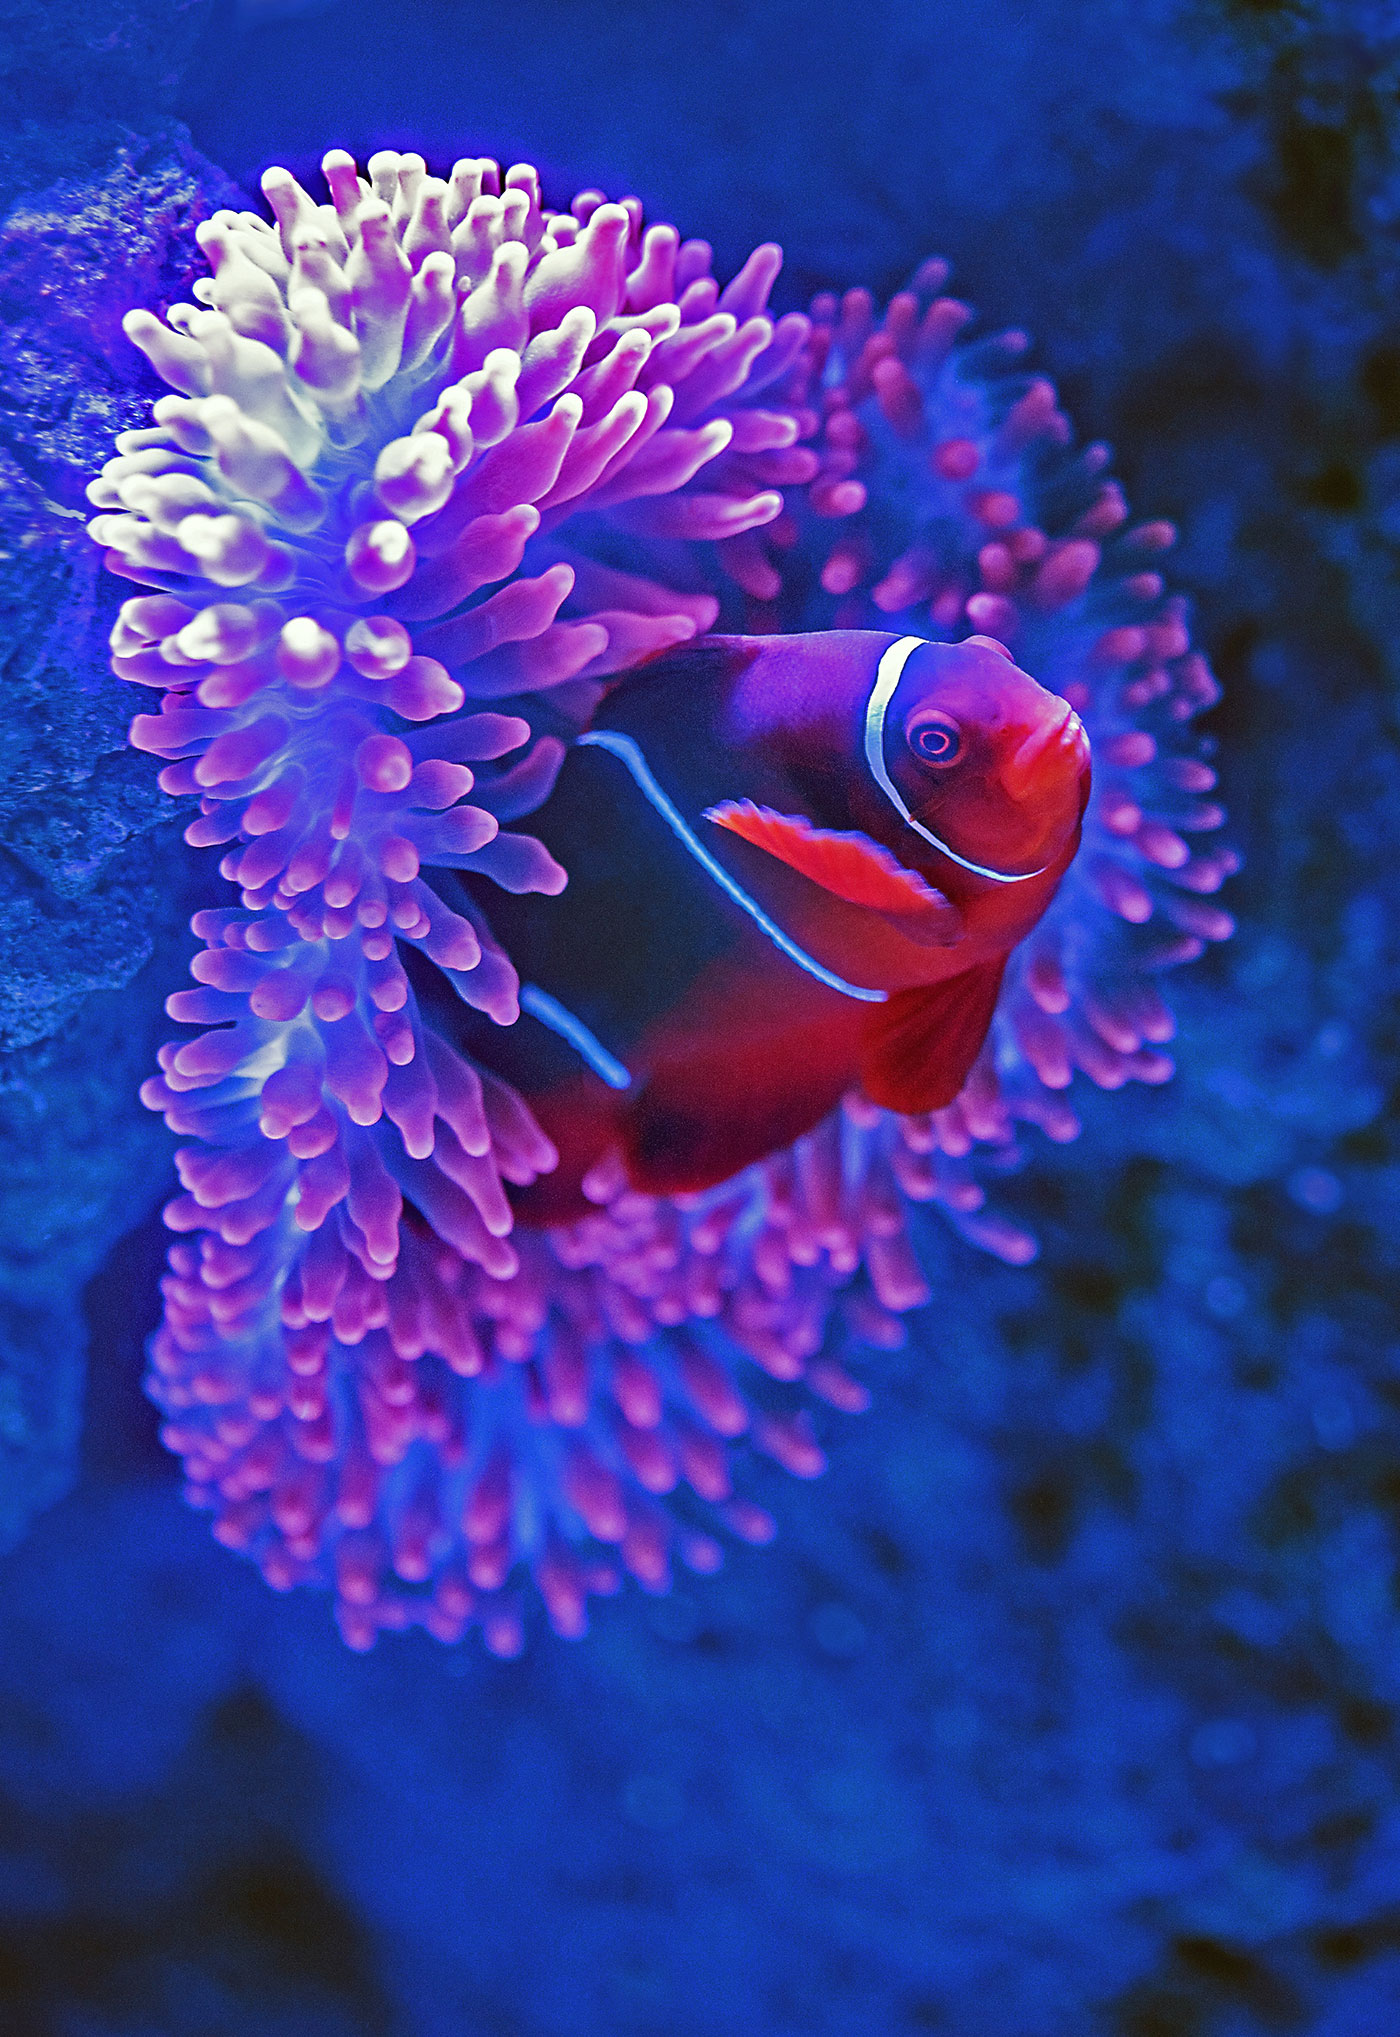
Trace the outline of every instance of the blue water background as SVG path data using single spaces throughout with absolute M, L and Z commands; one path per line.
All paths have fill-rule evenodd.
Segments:
M 1395 1135 L 1400 501 L 1400 22 L 1360 0 L 825 0 L 576 0 L 212 5 L 210 0 L 6 0 L 0 52 L 0 647 L 9 709 L 0 744 L 0 1527 L 13 1548 L 0 1567 L 0 2030 L 13 2037 L 1245 2037 L 1394 2037 L 1400 2029 L 1398 1166 Z M 871 1357 L 872 1413 L 823 1423 L 833 1467 L 815 1486 L 757 1474 L 781 1539 L 663 1601 L 625 1595 L 577 1648 L 540 1639 L 512 1666 L 412 1637 L 351 1658 L 314 1597 L 276 1598 L 183 1510 L 138 1380 L 155 1309 L 169 1140 L 134 1102 L 191 945 L 182 928 L 203 881 L 121 733 L 132 705 L 102 668 L 110 590 L 77 557 L 83 481 L 134 402 L 108 277 L 156 295 L 190 195 L 281 161 L 307 173 L 328 144 L 532 158 L 555 201 L 595 183 L 713 240 L 722 274 L 762 238 L 788 248 L 779 302 L 862 281 L 885 293 L 935 249 L 991 326 L 1026 325 L 1085 437 L 1108 437 L 1135 507 L 1180 522 L 1176 573 L 1228 695 L 1210 720 L 1246 869 L 1230 892 L 1241 934 L 1180 982 L 1180 1075 L 1170 1091 L 1087 1098 L 1085 1135 L 1000 1191 L 1045 1239 L 1037 1268 L 1011 1272 L 930 1231 L 935 1298 L 905 1354 Z

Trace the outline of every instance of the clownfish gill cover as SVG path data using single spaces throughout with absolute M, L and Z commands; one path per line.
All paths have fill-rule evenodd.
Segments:
M 745 1442 L 803 1478 L 825 1463 L 804 1395 L 859 1411 L 863 1354 L 895 1345 L 928 1292 L 911 1237 L 920 1203 L 1011 1264 L 1033 1257 L 1034 1241 L 985 1205 L 978 1155 L 1006 1163 L 1021 1126 L 1071 1140 L 1077 1074 L 1105 1089 L 1169 1080 L 1172 1021 L 1157 980 L 1232 930 L 1214 895 L 1231 872 L 1207 751 L 1191 724 L 1218 692 L 1158 571 L 1171 526 L 1131 522 L 1100 445 L 1075 450 L 1050 383 L 1018 371 L 1023 335 L 964 340 L 970 316 L 932 260 L 880 312 L 863 290 L 774 316 L 780 250 L 766 244 L 721 288 L 707 246 L 593 190 L 550 212 L 532 167 L 464 159 L 439 179 L 417 155 L 329 153 L 323 204 L 280 169 L 263 179 L 271 215 L 218 211 L 198 231 L 211 270 L 188 302 L 130 312 L 124 328 L 169 388 L 90 487 L 107 566 L 137 585 L 112 634 L 114 670 L 159 697 L 130 730 L 172 796 L 199 804 L 185 838 L 221 852 L 188 988 L 167 1007 L 188 1028 L 142 1093 L 181 1139 L 163 1323 L 151 1344 L 149 1386 L 195 1502 L 276 1587 L 328 1584 L 352 1647 L 413 1622 L 452 1642 L 475 1623 L 499 1655 L 523 1645 L 522 1573 L 530 1572 L 557 1633 L 582 1633 L 590 1594 L 720 1564 L 719 1531 L 762 1542 L 774 1522 L 744 1491 Z

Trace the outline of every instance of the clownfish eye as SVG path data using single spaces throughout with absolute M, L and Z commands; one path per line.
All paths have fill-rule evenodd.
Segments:
M 906 739 L 912 752 L 922 763 L 944 768 L 956 762 L 963 752 L 963 737 L 958 725 L 948 716 L 936 713 L 912 718 L 906 729 Z

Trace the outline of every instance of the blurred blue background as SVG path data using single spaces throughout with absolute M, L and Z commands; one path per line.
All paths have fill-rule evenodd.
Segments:
M 1400 23 L 1388 0 L 904 0 L 873 10 L 850 0 L 393 0 L 6 0 L 0 16 L 0 616 L 0 1506 L 0 2028 L 9 2037 L 979 2037 L 1394 2037 L 1400 2026 L 1398 1159 L 1395 1126 L 1400 626 Z M 1036 1268 L 1009 1272 L 934 1230 L 925 1239 L 937 1295 L 905 1354 L 871 1357 L 872 1413 L 826 1420 L 827 1478 L 755 1485 L 782 1523 L 779 1542 L 662 1601 L 616 1600 L 581 1647 L 538 1640 L 516 1665 L 410 1638 L 352 1658 L 314 1598 L 278 1599 L 185 1513 L 138 1382 L 155 1309 L 169 1141 L 134 1101 L 191 945 L 182 929 L 203 882 L 123 732 L 131 707 L 104 668 L 111 589 L 81 535 L 84 481 L 144 399 L 119 312 L 174 285 L 192 262 L 192 205 L 254 188 L 263 166 L 390 144 L 536 160 L 554 200 L 596 183 L 715 241 L 721 273 L 770 236 L 789 251 L 779 303 L 860 281 L 887 293 L 931 250 L 991 323 L 1027 325 L 1082 434 L 1109 438 L 1134 507 L 1181 524 L 1176 573 L 1227 693 L 1211 720 L 1246 870 L 1230 891 L 1241 934 L 1179 982 L 1180 1074 L 1170 1090 L 1086 1098 L 1086 1132 L 1001 1191 L 1046 1244 Z

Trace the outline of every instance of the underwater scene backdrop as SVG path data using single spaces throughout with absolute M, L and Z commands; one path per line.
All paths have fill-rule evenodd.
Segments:
M 0 2007 L 4 2029 L 36 2033 L 922 2031 L 1127 2037 L 1400 2028 L 1400 1862 L 1395 1858 L 1395 1509 L 1400 1495 L 1393 1135 L 1400 36 L 1389 7 L 1095 4 L 1082 9 L 360 6 L 6 7 L 1 152 L 4 1371 L 0 1371 Z M 387 1597 L 360 1570 L 340 1579 L 348 1652 L 318 1592 L 273 1593 L 183 1500 L 141 1389 L 168 1236 L 173 1143 L 138 1100 L 181 999 L 247 992 L 208 850 L 125 739 L 135 690 L 108 670 L 108 632 L 128 588 L 100 571 L 89 481 L 160 391 L 121 329 L 132 306 L 163 307 L 221 250 L 196 228 L 257 191 L 274 162 L 315 186 L 324 149 L 421 151 L 432 171 L 478 155 L 538 165 L 546 209 L 591 188 L 577 210 L 596 246 L 612 230 L 595 194 L 638 193 L 647 218 L 706 237 L 721 303 L 757 335 L 725 384 L 673 364 L 681 424 L 726 402 L 734 456 L 720 491 L 649 522 L 599 437 L 600 513 L 535 601 L 605 612 L 615 640 L 649 652 L 711 625 L 677 548 L 719 540 L 735 628 L 879 626 L 840 602 L 869 586 L 884 535 L 873 481 L 868 517 L 851 485 L 927 427 L 934 487 L 964 486 L 980 458 L 1002 483 L 970 500 L 987 539 L 965 614 L 1032 655 L 1123 520 L 1095 486 L 1044 511 L 1010 494 L 1024 444 L 1061 435 L 1044 383 L 1023 383 L 1019 410 L 944 420 L 928 386 L 957 329 L 926 257 L 978 308 L 983 383 L 1002 355 L 983 336 L 1026 327 L 1082 447 L 1101 443 L 1144 531 L 1134 600 L 1161 599 L 1148 566 L 1170 518 L 1168 577 L 1187 610 L 1096 616 L 1094 671 L 1130 668 L 1117 699 L 1134 715 L 1197 715 L 1176 826 L 1210 831 L 1207 754 L 1231 821 L 1213 862 L 1192 859 L 1112 772 L 1146 768 L 1133 736 L 1096 747 L 1096 825 L 1156 869 L 1197 871 L 1172 913 L 1170 1070 L 1157 1007 L 1099 1006 L 1069 1093 L 1078 1140 L 1051 1104 L 1062 1095 L 1052 1019 L 1066 1007 L 1044 970 L 1001 1057 L 1033 1074 L 1020 1164 L 979 1211 L 957 1169 L 911 1225 L 931 1301 L 894 1329 L 918 1282 L 895 1260 L 877 1196 L 859 1233 L 874 1289 L 812 1404 L 762 1396 L 729 1525 L 739 1539 L 714 1575 L 707 1535 L 677 1545 L 691 1572 L 665 1592 L 653 1514 L 613 1522 L 612 1489 L 568 1472 L 573 1509 L 649 1590 L 596 1599 L 579 1645 L 562 1647 L 529 1603 L 478 1615 L 495 1544 L 467 1531 L 479 1574 L 424 1598 L 410 1496 L 384 1480 Z M 278 1487 L 276 1468 L 241 1475 L 253 1512 L 218 1517 L 279 1587 L 312 1573 L 311 1485 Z M 806 399 L 781 338 L 810 303 L 867 435 L 833 408 L 814 475 L 780 418 Z M 439 704 L 430 660 L 375 669 L 388 636 L 347 653 L 410 722 Z M 765 480 L 812 489 L 775 553 L 746 542 L 739 497 Z M 151 682 L 188 613 L 139 611 L 114 644 L 125 678 Z M 452 513 L 412 451 L 381 473 L 379 501 L 427 528 Z M 171 1412 L 192 1375 L 158 1342 L 167 1439 L 185 1454 L 197 1497 L 210 1449 Z M 622 581 L 609 501 L 635 547 L 659 544 L 670 611 Z M 890 1156 L 891 1179 L 927 1201 L 930 1167 L 959 1162 L 956 1129 Z M 874 607 L 893 617 L 950 591 L 916 550 Z M 648 1492 L 665 1490 L 639 1382 L 614 1390 Z M 580 1582 L 536 1550 L 535 1574 L 554 1626 L 578 1626 Z M 581 445 L 638 398 L 605 370 L 583 392 Z M 316 689 L 321 637 L 279 638 L 272 684 Z M 628 278 L 630 311 L 668 339 L 670 279 Z M 671 436 L 670 487 L 716 456 L 714 424 Z M 739 1323 L 782 1382 L 792 1315 Z M 185 990 L 191 913 L 229 973 Z M 278 595 L 206 528 L 211 577 Z M 358 1273 L 340 1275 L 351 1352 L 373 1350 Z M 1128 879 L 1100 878 L 1094 913 L 1142 916 Z M 704 264 L 681 248 L 673 288 L 701 320 Z M 371 800 L 392 795 L 398 750 L 361 754 Z M 609 675 L 588 624 L 558 625 L 575 663 Z M 247 486 L 257 443 L 218 440 L 218 470 Z M 544 1372 L 547 1411 L 567 1430 L 568 1368 Z M 394 905 L 413 882 L 401 844 L 380 862 Z M 150 545 L 99 498 L 108 548 Z M 433 317 L 434 270 L 419 247 L 418 341 Z M 691 1399 L 735 1425 L 692 1352 Z M 404 909 L 404 942 L 465 939 Z M 257 483 L 311 527 L 283 470 Z M 382 1364 L 361 1407 L 404 1405 Z M 415 820 L 427 862 L 441 861 L 443 822 Z M 217 1293 L 250 1268 L 204 1254 Z M 504 822 L 534 804 L 517 783 L 496 798 Z M 488 655 L 477 701 L 510 693 Z M 395 564 L 367 543 L 358 586 Z M 368 1217 L 342 1231 L 374 1260 Z

